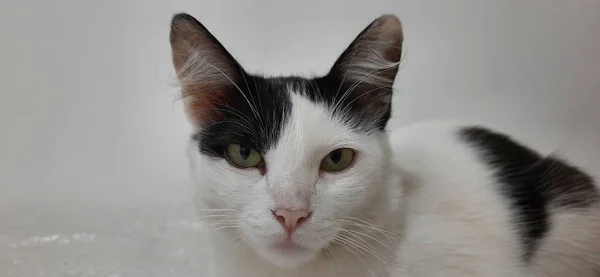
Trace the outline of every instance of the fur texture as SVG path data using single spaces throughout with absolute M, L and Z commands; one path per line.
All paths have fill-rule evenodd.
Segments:
M 192 175 L 197 185 L 195 200 L 200 218 L 210 227 L 210 272 L 202 274 L 221 277 L 310 276 L 344 277 L 521 276 L 582 276 L 597 277 L 600 272 L 600 205 L 597 187 L 584 172 L 556 158 L 544 157 L 506 136 L 482 127 L 450 122 L 433 122 L 413 125 L 391 133 L 384 130 L 391 113 L 392 85 L 398 69 L 402 45 L 402 28 L 396 16 L 384 15 L 368 25 L 341 55 L 327 75 L 311 79 L 296 77 L 265 78 L 247 73 L 204 26 L 189 15 L 181 14 L 173 18 L 171 36 L 174 65 L 181 83 L 187 114 L 195 129 L 188 150 Z M 228 145 L 240 144 L 262 155 L 262 163 L 246 168 L 236 166 L 228 155 Z M 333 150 L 351 148 L 356 156 L 347 168 L 334 172 L 323 170 L 321 163 Z M 311 212 L 294 232 L 285 232 L 274 213 L 276 209 Z

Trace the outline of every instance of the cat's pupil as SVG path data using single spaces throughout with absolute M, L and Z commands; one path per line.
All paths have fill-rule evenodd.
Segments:
M 341 152 L 340 150 L 336 150 L 330 153 L 330 157 L 331 161 L 335 163 L 336 165 L 341 159 Z
M 247 147 L 243 146 L 240 146 L 239 150 L 241 158 L 245 160 L 247 160 L 248 159 L 251 152 L 251 149 Z

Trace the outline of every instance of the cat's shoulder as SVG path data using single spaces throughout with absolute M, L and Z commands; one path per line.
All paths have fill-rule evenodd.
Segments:
M 457 136 L 460 130 L 476 125 L 456 120 L 431 120 L 427 121 L 423 121 L 402 126 L 389 131 L 390 141 L 393 148 L 401 147 L 405 144 L 435 144 L 456 142 Z
M 443 163 L 461 160 L 463 163 L 476 163 L 474 155 L 476 150 L 469 143 L 465 133 L 474 129 L 484 129 L 482 126 L 455 120 L 435 120 L 415 123 L 390 131 L 389 135 L 390 143 L 394 155 L 393 157 L 395 161 L 408 166 L 411 164 L 417 165 L 425 163 Z M 485 128 L 491 133 L 498 134 L 489 129 Z
M 459 121 L 449 120 L 439 120 L 414 123 L 390 132 L 389 136 L 392 153 L 392 164 L 403 176 L 405 183 L 420 184 L 432 191 L 435 195 L 429 197 L 451 198 L 447 195 L 437 195 L 441 188 L 453 188 L 448 193 L 456 193 L 457 201 L 461 198 L 463 194 L 472 191 L 484 192 L 489 190 L 490 186 L 482 186 L 482 184 L 489 184 L 498 181 L 494 177 L 494 169 L 484 163 L 480 154 L 483 150 L 470 141 L 466 134 L 471 130 L 483 129 L 483 127 Z
M 421 145 L 429 148 L 442 145 L 446 147 L 452 144 L 458 145 L 472 144 L 477 140 L 476 135 L 485 136 L 485 140 L 509 140 L 513 143 L 518 144 L 517 142 L 511 139 L 510 135 L 492 127 L 481 124 L 472 123 L 456 120 L 429 120 L 406 125 L 389 131 L 390 141 L 393 148 L 401 148 L 405 145 L 409 144 L 413 146 Z M 523 144 L 519 146 L 526 148 Z
M 418 162 L 422 163 L 429 159 L 431 163 L 437 161 L 441 163 L 450 162 L 457 166 L 460 161 L 463 165 L 482 164 L 498 169 L 506 164 L 527 166 L 536 163 L 548 158 L 541 155 L 530 146 L 523 144 L 508 134 L 485 125 L 469 123 L 455 120 L 435 120 L 415 123 L 390 132 L 390 143 L 394 153 L 394 158 L 400 162 L 407 163 Z

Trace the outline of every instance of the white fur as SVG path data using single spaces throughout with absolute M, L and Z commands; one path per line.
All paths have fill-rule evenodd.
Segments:
M 492 174 L 478 160 L 475 153 L 457 139 L 456 132 L 461 125 L 447 122 L 435 122 L 407 127 L 388 136 L 385 132 L 359 133 L 344 125 L 324 108 L 298 95 L 293 93 L 291 115 L 277 145 L 264 154 L 269 172 L 264 176 L 256 170 L 238 169 L 223 160 L 215 160 L 201 155 L 195 142 L 190 144 L 189 155 L 192 172 L 197 185 L 196 203 L 200 214 L 211 229 L 209 233 L 211 265 L 210 277 L 326 277 L 383 277 L 484 276 L 569 276 L 594 277 L 590 265 L 600 266 L 600 209 L 577 213 L 556 211 L 551 221 L 557 226 L 541 244 L 540 251 L 529 268 L 521 264 L 519 240 L 510 222 L 509 208 L 494 189 Z M 309 204 L 314 215 L 298 229 L 296 239 L 304 249 L 285 254 L 272 249 L 268 246 L 282 239 L 285 233 L 271 213 L 277 203 L 294 207 Z M 319 161 L 331 151 L 343 147 L 354 148 L 358 154 L 355 164 L 344 172 L 319 174 Z

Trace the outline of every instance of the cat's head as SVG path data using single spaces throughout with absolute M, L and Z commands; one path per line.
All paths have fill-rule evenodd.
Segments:
M 186 113 L 194 128 L 189 153 L 193 176 L 198 188 L 196 203 L 202 218 L 233 240 L 242 240 L 271 262 L 284 267 L 295 266 L 310 260 L 346 236 L 353 225 L 367 227 L 375 220 L 381 220 L 381 209 L 385 208 L 390 149 L 384 128 L 391 115 L 392 87 L 400 61 L 403 36 L 400 21 L 394 16 L 386 15 L 377 19 L 361 32 L 335 63 L 326 76 L 309 79 L 297 77 L 266 78 L 247 73 L 208 30 L 194 18 L 184 13 L 173 18 L 170 38 L 174 65 L 180 81 Z

